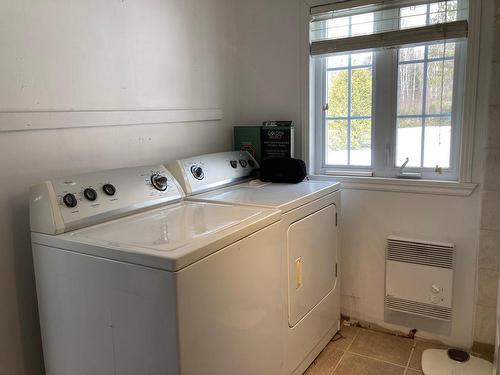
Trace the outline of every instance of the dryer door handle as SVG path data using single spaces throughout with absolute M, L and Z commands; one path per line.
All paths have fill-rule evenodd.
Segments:
M 302 286 L 302 257 L 300 257 L 295 260 L 295 288 L 298 289 Z

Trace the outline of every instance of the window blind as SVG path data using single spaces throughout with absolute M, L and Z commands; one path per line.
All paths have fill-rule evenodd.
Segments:
M 324 16 L 325 14 L 334 13 L 340 14 L 340 12 L 345 10 L 352 11 L 362 11 L 366 9 L 370 6 L 374 9 L 394 8 L 395 4 L 400 7 L 405 6 L 415 6 L 429 3 L 433 1 L 427 0 L 357 0 L 342 0 L 340 1 L 336 1 L 329 4 L 311 7 L 311 15 Z
M 426 0 L 401 0 L 397 1 L 375 0 L 349 0 L 311 9 L 310 38 L 310 52 L 313 56 L 360 50 L 395 47 L 441 40 L 450 40 L 466 38 L 468 31 L 468 2 L 464 0 L 432 1 Z M 317 11 L 320 7 L 322 12 Z

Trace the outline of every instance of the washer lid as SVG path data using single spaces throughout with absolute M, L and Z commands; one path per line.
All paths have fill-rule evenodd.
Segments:
M 279 209 L 285 212 L 291 210 L 335 191 L 339 189 L 339 182 L 335 183 L 322 181 L 304 181 L 296 184 L 274 183 L 265 183 L 259 180 L 252 180 L 252 181 L 189 197 L 193 200 L 219 202 L 238 204 L 264 206 Z
M 33 242 L 107 258 L 175 271 L 180 269 L 278 220 L 280 212 L 276 210 L 196 202 L 183 202 L 83 229 L 56 236 L 33 233 Z

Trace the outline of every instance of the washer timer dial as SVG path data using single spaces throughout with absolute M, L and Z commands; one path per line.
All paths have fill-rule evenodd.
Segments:
M 198 165 L 192 165 L 190 169 L 191 172 L 194 178 L 198 180 L 203 180 L 204 176 L 204 172 L 202 167 Z
M 164 191 L 166 190 L 168 185 L 168 178 L 158 173 L 156 173 L 151 176 L 151 183 L 155 189 L 159 190 L 160 191 Z

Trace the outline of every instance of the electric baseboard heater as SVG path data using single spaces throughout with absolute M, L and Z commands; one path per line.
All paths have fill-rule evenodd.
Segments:
M 449 335 L 451 327 L 454 265 L 455 259 L 455 248 L 453 244 L 409 239 L 393 236 L 387 238 L 386 257 L 385 308 L 385 321 L 391 323 Z

